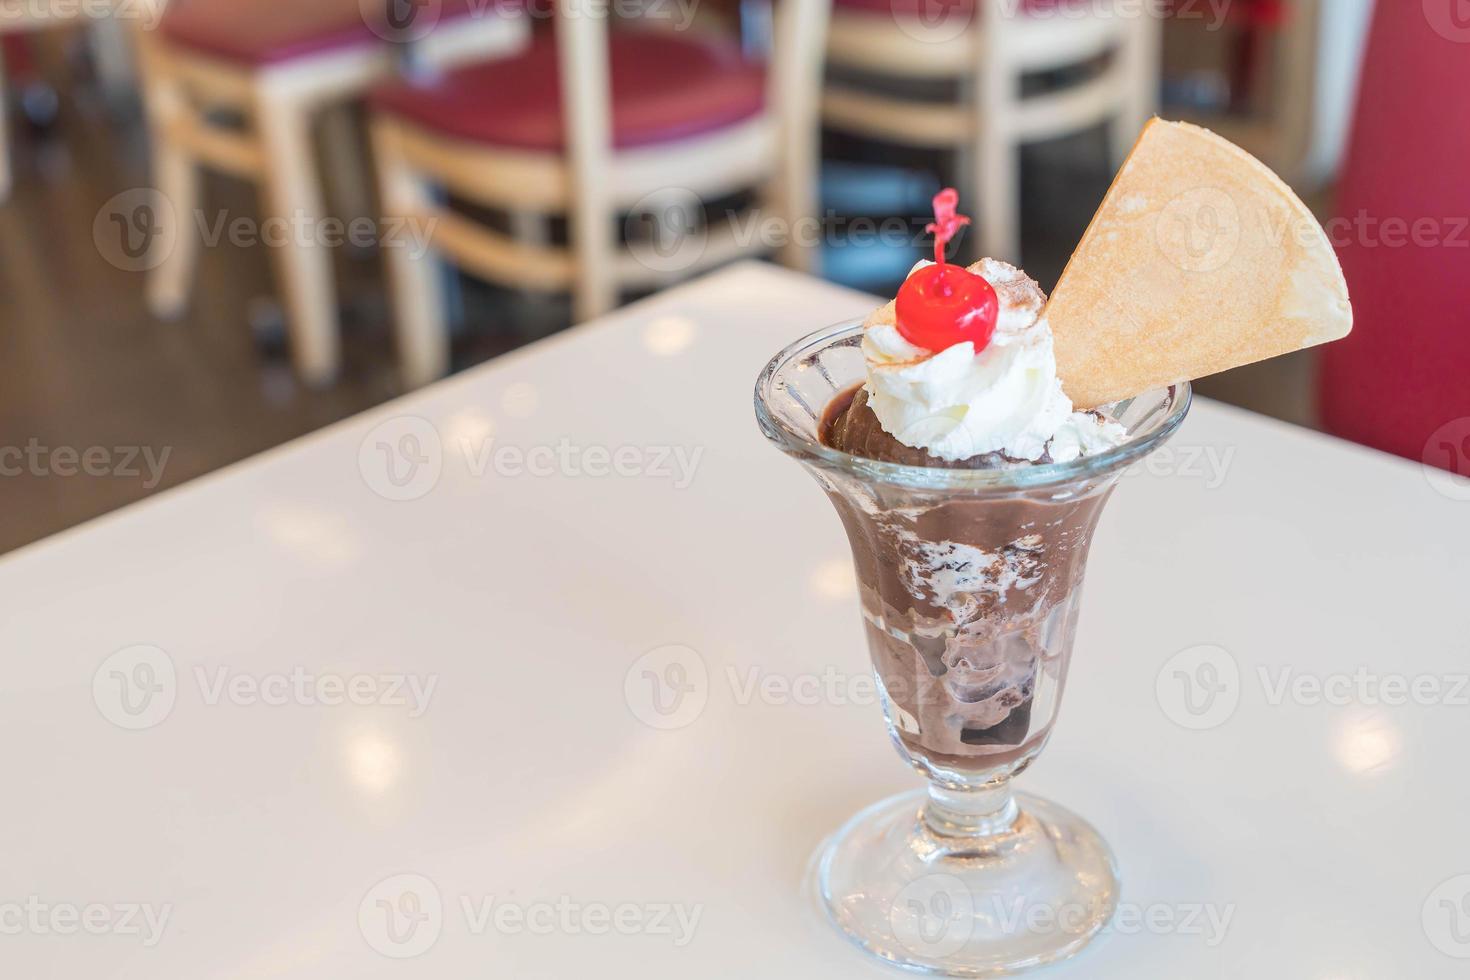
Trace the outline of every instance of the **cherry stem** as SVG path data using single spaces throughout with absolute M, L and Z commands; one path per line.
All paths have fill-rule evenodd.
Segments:
M 957 213 L 958 193 L 954 188 L 944 188 L 931 200 L 936 220 L 926 226 L 926 230 L 935 235 L 935 263 L 942 267 L 946 264 L 945 254 L 948 244 L 956 234 L 960 228 L 970 223 L 970 218 Z

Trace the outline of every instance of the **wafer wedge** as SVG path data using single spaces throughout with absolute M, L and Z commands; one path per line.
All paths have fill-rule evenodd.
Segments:
M 1091 408 L 1180 381 L 1194 379 L 1345 336 L 1352 327 L 1352 312 L 1342 271 L 1323 228 L 1281 178 L 1243 150 L 1206 129 L 1155 119 L 1146 126 L 1051 295 L 1045 314 L 1054 333 L 1058 374 L 1077 408 Z

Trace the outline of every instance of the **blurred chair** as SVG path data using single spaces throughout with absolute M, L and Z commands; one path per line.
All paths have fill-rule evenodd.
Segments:
M 1327 431 L 1361 443 L 1470 476 L 1470 226 L 1470 99 L 1470 22 L 1455 19 L 1447 4 L 1433 17 L 1419 3 L 1377 3 L 1366 52 L 1356 117 L 1337 196 L 1337 217 L 1327 228 L 1339 251 L 1355 309 L 1357 323 L 1351 336 L 1322 349 L 1319 388 L 1322 422 Z
M 7 35 L 14 36 L 75 24 L 86 20 L 81 5 L 49 4 L 35 0 L 0 0 L 0 204 L 8 199 L 14 178 L 9 141 L 9 90 L 4 40 Z M 104 0 L 102 5 L 93 3 L 85 11 L 95 14 L 111 6 Z
M 393 35 L 388 0 L 383 0 L 384 20 L 373 19 L 371 0 L 172 0 L 158 30 L 137 32 L 152 143 L 155 187 L 170 201 L 180 222 L 177 244 L 162 265 L 150 272 L 149 306 L 159 317 L 175 317 L 187 306 L 200 244 L 193 217 L 199 205 L 198 168 L 205 166 L 259 183 L 264 193 L 263 214 L 314 227 L 324 216 L 321 182 L 313 156 L 313 125 L 324 110 L 347 103 L 377 82 L 392 76 L 400 50 L 385 39 Z M 321 384 L 336 376 L 340 359 L 336 301 L 331 254 L 319 243 L 293 241 L 272 251 L 289 330 L 293 363 L 300 378 Z M 419 54 L 428 62 L 445 66 L 522 47 L 530 29 L 525 16 L 504 16 L 505 5 L 473 0 L 447 0 L 434 8 L 441 20 L 418 44 Z M 497 16 L 481 16 L 489 5 Z
M 4 37 L 7 30 L 14 31 L 18 28 L 7 20 L 0 19 L 0 205 L 7 200 L 13 184 L 13 174 L 9 142 L 9 90 Z
M 741 238 L 740 215 L 705 232 L 695 227 L 701 247 L 657 261 L 619 246 L 619 212 L 677 213 L 694 222 L 699 204 L 748 188 L 760 188 L 787 238 L 783 257 L 797 267 L 807 258 L 792 231 L 815 212 L 818 93 L 827 0 L 779 0 L 773 54 L 768 68 L 745 60 L 735 41 L 650 30 L 609 30 L 605 17 L 586 16 L 572 0 L 558 0 L 554 38 L 541 36 L 520 56 L 456 71 L 433 85 L 397 84 L 375 93 L 373 133 L 385 212 L 427 224 L 435 251 L 475 275 L 503 284 L 572 292 L 579 321 L 614 307 L 620 288 L 655 287 L 763 248 L 760 233 Z M 409 383 L 420 384 L 446 372 L 449 359 L 442 281 L 432 263 L 386 248 L 404 373 Z M 520 234 L 504 235 L 443 202 L 445 196 L 516 215 Z M 570 246 L 549 245 L 543 228 L 548 215 L 566 215 Z
M 1325 5 L 1322 0 L 1240 0 L 1225 8 L 1231 41 L 1226 75 L 1229 80 L 1230 112 L 1201 112 L 1183 108 L 1170 114 L 1209 128 L 1254 154 L 1300 192 L 1321 181 L 1312 179 L 1308 158 L 1321 151 L 1318 145 L 1327 121 L 1323 112 L 1329 100 L 1319 75 L 1326 18 L 1346 12 L 1337 5 Z M 1212 30 L 1208 20 L 1198 15 L 1205 9 L 1200 4 L 1193 17 L 1195 30 Z M 1183 14 L 1192 10 L 1180 3 L 1180 27 L 1187 25 Z
M 1108 0 L 835 0 L 827 51 L 828 65 L 845 71 L 842 80 L 829 81 L 821 109 L 828 127 L 877 140 L 916 147 L 957 150 L 961 196 L 978 210 L 977 235 L 981 254 L 1019 262 L 1020 204 L 1019 149 L 1022 144 L 1070 134 L 1111 119 L 1114 156 L 1119 163 L 1158 104 L 1160 26 L 1155 4 L 1130 2 L 1113 11 Z M 1022 95 L 1022 76 L 1077 67 L 1109 55 L 1098 72 L 1036 95 Z M 905 84 L 957 82 L 961 95 L 945 102 L 899 94 Z

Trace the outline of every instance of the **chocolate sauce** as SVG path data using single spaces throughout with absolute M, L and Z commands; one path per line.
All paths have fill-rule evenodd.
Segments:
M 928 766 L 971 772 L 1021 768 L 1041 749 L 1055 717 L 1080 605 L 1080 587 L 1092 531 L 1113 481 L 1087 481 L 1060 495 L 1053 489 L 995 492 L 877 486 L 853 475 L 841 475 L 826 488 L 848 532 L 860 587 L 871 655 L 891 705 L 892 733 L 913 759 Z M 949 463 L 901 443 L 883 429 L 861 384 L 834 396 L 824 412 L 818 435 L 830 448 L 875 460 L 946 469 L 992 467 L 1012 462 L 997 454 Z

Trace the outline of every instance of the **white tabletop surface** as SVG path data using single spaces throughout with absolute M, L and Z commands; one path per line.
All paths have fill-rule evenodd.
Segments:
M 766 266 L 744 264 L 0 560 L 0 786 L 0 971 L 6 978 L 708 978 L 881 976 L 811 916 L 799 892 L 805 860 L 823 836 L 864 804 L 918 784 L 889 747 L 866 678 L 866 655 L 841 527 L 812 480 L 763 441 L 751 415 L 752 382 L 768 356 L 799 334 L 870 308 L 870 299 Z M 1470 552 L 1470 495 L 1406 462 L 1202 401 L 1164 458 L 1124 480 L 1097 533 L 1071 683 L 1053 742 L 1021 784 L 1087 815 L 1116 849 L 1129 918 L 1052 977 L 1414 980 L 1470 974 L 1470 778 L 1466 557 Z M 391 483 L 379 443 L 426 460 Z M 622 475 L 586 476 L 598 448 L 623 448 Z M 649 677 L 681 678 L 685 699 L 653 701 Z

